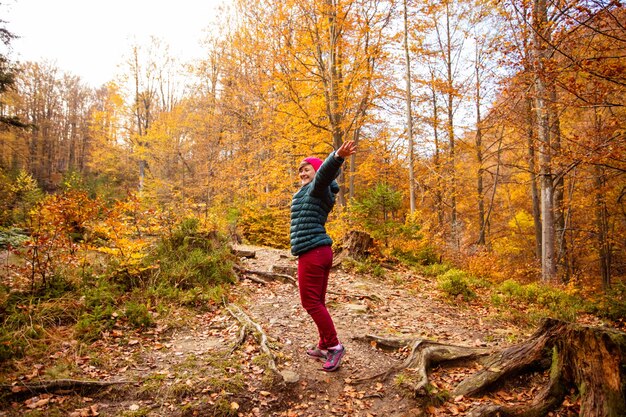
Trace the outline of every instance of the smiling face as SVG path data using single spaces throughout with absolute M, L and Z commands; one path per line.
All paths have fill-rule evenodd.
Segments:
M 306 185 L 312 181 L 315 176 L 316 171 L 315 170 L 311 164 L 307 163 L 301 165 L 299 169 L 299 173 L 300 181 L 302 186 Z

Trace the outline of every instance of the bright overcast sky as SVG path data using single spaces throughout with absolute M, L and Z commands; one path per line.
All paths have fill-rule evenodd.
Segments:
M 232 2 L 224 0 L 32 0 L 0 0 L 0 17 L 7 29 L 21 38 L 13 41 L 10 59 L 16 61 L 41 61 L 46 60 L 66 72 L 79 76 L 95 88 L 115 78 L 124 56 L 128 56 L 132 44 L 147 45 L 151 35 L 170 45 L 170 52 L 178 54 L 184 61 L 201 57 L 202 52 L 199 41 L 205 37 L 206 30 L 212 22 L 219 21 L 217 5 Z

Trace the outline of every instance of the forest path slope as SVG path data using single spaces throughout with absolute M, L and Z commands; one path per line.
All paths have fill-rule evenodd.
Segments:
M 390 378 L 384 381 L 375 379 L 357 383 L 359 379 L 375 375 L 401 363 L 408 353 L 406 349 L 387 351 L 358 338 L 369 335 L 427 339 L 461 346 L 501 348 L 528 336 L 505 320 L 499 320 L 497 309 L 480 304 L 442 297 L 433 278 L 428 279 L 400 267 L 385 270 L 376 277 L 342 266 L 332 269 L 328 289 L 327 304 L 347 353 L 340 370 L 330 373 L 322 371 L 322 363 L 306 356 L 305 349 L 318 341 L 314 323 L 300 305 L 298 287 L 293 283 L 276 280 L 262 284 L 246 278 L 246 273 L 240 272 L 240 282 L 233 286 L 226 306 L 191 300 L 198 308 L 156 316 L 154 327 L 136 330 L 121 325 L 103 334 L 101 339 L 88 346 L 75 342 L 67 331 L 58 330 L 58 340 L 50 345 L 48 359 L 24 359 L 15 373 L 5 378 L 18 384 L 35 382 L 70 372 L 73 380 L 122 382 L 109 388 L 79 394 L 75 391 L 40 393 L 24 391 L 0 408 L 0 417 L 30 416 L 120 416 L 124 417 L 157 416 L 376 416 L 465 415 L 477 399 L 453 399 L 437 407 L 422 404 Z M 268 272 L 279 266 L 295 271 L 298 262 L 285 250 L 240 245 L 237 249 L 255 251 L 255 258 L 241 258 L 242 269 Z M 230 312 L 240 308 L 267 336 L 278 370 L 296 382 L 284 382 L 267 369 L 268 362 L 252 330 L 243 340 L 241 322 Z M 434 391 L 449 389 L 471 372 L 459 370 L 431 374 Z

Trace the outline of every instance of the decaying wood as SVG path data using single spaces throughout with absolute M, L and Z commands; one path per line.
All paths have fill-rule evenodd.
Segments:
M 255 329 L 255 336 L 261 350 L 268 358 L 268 368 L 273 371 L 277 375 L 281 375 L 278 370 L 275 361 L 275 357 L 268 345 L 268 337 L 259 324 L 255 322 L 239 307 L 233 304 L 224 305 L 229 312 L 229 313 L 243 325 L 241 326 L 246 326 Z
M 626 334 L 613 329 L 583 326 L 548 318 L 528 340 L 497 352 L 490 353 L 486 350 L 447 345 L 419 339 L 410 342 L 411 352 L 402 365 L 393 367 L 387 371 L 361 381 L 380 378 L 384 379 L 407 368 L 417 375 L 408 384 L 417 396 L 428 382 L 428 371 L 433 365 L 451 361 L 477 361 L 482 365 L 482 369 L 465 379 L 454 388 L 451 398 L 475 396 L 495 387 L 501 387 L 504 381 L 520 374 L 550 369 L 550 380 L 530 403 L 518 406 L 484 405 L 470 411 L 468 417 L 543 417 L 562 404 L 566 395 L 573 389 L 577 390 L 580 400 L 580 417 L 614 417 L 626 415 Z M 386 338 L 367 336 L 360 339 L 391 347 L 408 347 L 406 339 Z
M 263 280 L 255 279 L 249 275 L 256 275 L 274 280 L 279 280 L 285 283 L 296 285 L 296 280 L 292 276 L 288 275 L 270 272 L 264 271 L 246 269 L 241 267 L 235 264 L 232 268 L 245 278 L 261 284 L 267 284 L 267 281 Z
M 25 383 L 20 382 L 14 385 L 0 385 L 0 390 L 18 395 L 25 392 L 32 393 L 38 393 L 60 391 L 70 391 L 89 390 L 100 389 L 115 385 L 132 383 L 129 381 L 92 381 L 69 379 L 56 379 L 58 380 L 41 381 Z
M 358 260 L 362 260 L 366 258 L 370 255 L 374 245 L 373 239 L 368 233 L 352 230 L 346 235 L 340 245 L 339 245 L 341 249 L 333 261 L 333 267 L 337 266 L 348 257 Z

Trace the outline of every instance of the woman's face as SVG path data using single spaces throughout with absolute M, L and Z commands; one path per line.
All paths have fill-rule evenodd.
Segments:
M 299 169 L 299 175 L 301 183 L 302 186 L 306 185 L 312 181 L 315 176 L 315 171 L 312 165 L 310 164 L 303 164 Z

